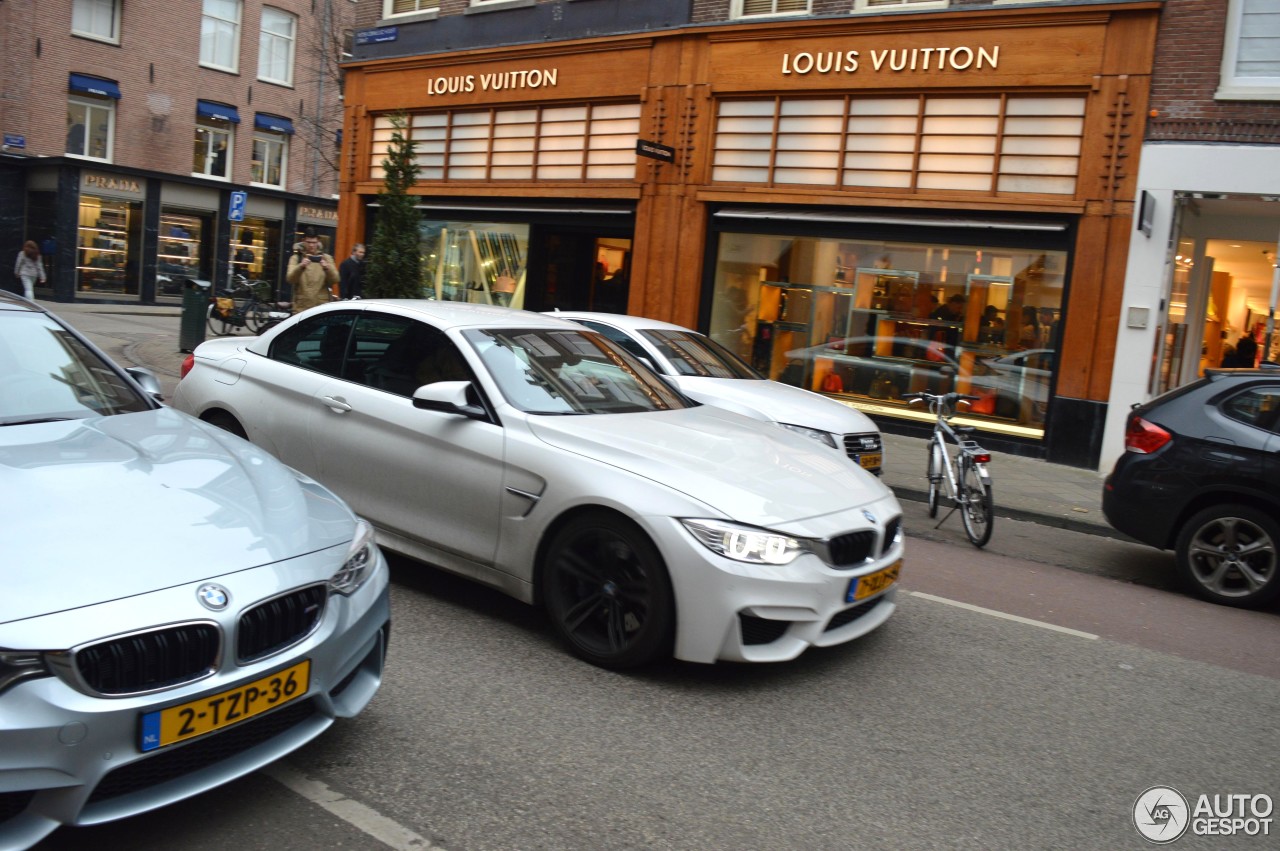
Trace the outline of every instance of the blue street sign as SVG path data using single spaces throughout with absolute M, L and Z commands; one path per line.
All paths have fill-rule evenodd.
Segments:
M 230 205 L 228 215 L 229 221 L 242 222 L 245 217 L 245 208 L 247 200 L 247 192 L 243 191 L 232 191 L 230 197 Z
M 21 149 L 25 148 L 25 137 L 22 135 L 4 133 L 4 146 L 11 148 L 17 148 Z

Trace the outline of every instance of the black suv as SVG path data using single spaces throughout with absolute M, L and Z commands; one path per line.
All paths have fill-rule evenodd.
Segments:
M 1144 543 L 1163 549 L 1175 549 L 1178 570 L 1190 590 L 1204 599 L 1233 606 L 1258 607 L 1277 599 L 1280 589 L 1280 367 L 1268 363 L 1258 369 L 1207 370 L 1205 377 L 1134 408 L 1127 421 L 1124 453 L 1103 485 L 1103 512 L 1112 526 Z

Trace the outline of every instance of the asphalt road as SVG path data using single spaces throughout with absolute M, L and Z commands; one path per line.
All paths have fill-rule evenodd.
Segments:
M 909 542 L 900 610 L 881 630 L 848 646 L 810 652 L 795 662 L 771 666 L 663 664 L 627 676 L 601 671 L 566 656 L 539 613 L 486 589 L 406 560 L 395 560 L 393 637 L 386 680 L 372 707 L 274 768 L 160 812 L 102 827 L 60 830 L 39 849 L 297 849 L 332 848 L 536 849 L 1145 848 L 1129 819 L 1135 797 L 1152 785 L 1169 784 L 1187 794 L 1265 793 L 1280 800 L 1276 742 L 1280 740 L 1280 617 L 1204 604 L 1177 593 L 1089 571 L 1100 545 L 1119 561 L 1133 545 L 1010 521 L 1000 523 L 991 553 L 970 548 L 954 520 Z M 1265 839 L 1187 837 L 1178 848 L 1275 847 Z M 922 526 L 923 506 L 907 503 L 909 531 Z M 1035 549 L 1042 561 L 1001 554 L 1000 547 Z
M 919 503 L 904 503 L 909 540 L 899 610 L 882 629 L 848 646 L 811 651 L 792 663 L 765 666 L 664 663 L 626 676 L 595 669 L 567 656 L 538 612 L 487 589 L 403 559 L 394 559 L 392 640 L 385 683 L 370 708 L 271 769 L 155 813 L 96 828 L 64 828 L 36 848 L 150 851 L 154 849 L 433 849 L 437 851 L 651 849 L 1147 848 L 1130 821 L 1135 798 L 1153 785 L 1171 785 L 1186 794 L 1280 794 L 1280 617 L 1277 612 L 1248 612 L 1200 603 L 1172 587 L 1169 556 L 1120 541 L 1001 519 L 985 552 L 968 546 L 956 517 L 935 528 Z M 1275 848 L 1274 837 L 1182 837 L 1178 848 Z M 129 331 L 102 327 L 94 337 L 123 354 L 140 320 L 128 318 Z

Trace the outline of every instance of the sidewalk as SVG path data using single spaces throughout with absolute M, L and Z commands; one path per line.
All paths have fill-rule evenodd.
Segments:
M 1102 536 L 1124 538 L 1107 524 L 1101 512 L 1103 473 L 1060 465 L 1006 453 L 992 452 L 991 468 L 997 515 Z M 146 366 L 158 373 L 163 385 L 171 385 L 178 377 L 181 364 L 186 355 L 177 350 L 181 307 L 101 304 L 66 304 L 40 302 L 46 307 L 76 324 L 78 314 L 98 314 L 114 316 L 138 315 L 172 317 L 172 331 L 128 344 L 123 351 L 128 365 Z M 925 439 L 885 433 L 883 437 L 885 456 L 882 478 L 901 500 L 925 501 L 927 492 Z

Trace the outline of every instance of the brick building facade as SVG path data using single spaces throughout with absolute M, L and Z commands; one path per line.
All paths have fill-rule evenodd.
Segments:
M 1280 341 L 1274 333 L 1274 315 L 1280 281 L 1276 258 L 1280 233 L 1280 39 L 1280 5 L 1233 0 L 1166 0 L 1162 9 L 1153 70 L 1150 107 L 1137 188 L 1140 214 L 1126 267 L 1123 320 L 1116 335 L 1116 361 L 1101 461 L 1105 469 L 1123 449 L 1126 414 L 1132 405 L 1198 377 L 1206 369 L 1220 366 L 1245 337 L 1260 351 L 1254 360 L 1280 360 Z
M 336 166 L 340 152 L 341 104 L 338 62 L 353 26 L 355 7 L 349 0 L 223 0 L 200 3 L 10 0 L 0 5 L 3 40 L 0 125 L 5 135 L 0 174 L 7 203 L 0 225 L 0 247 L 11 257 L 26 238 L 48 245 L 49 286 L 40 294 L 57 300 L 94 299 L 152 302 L 180 298 L 180 277 L 226 283 L 231 270 L 278 285 L 282 261 L 301 227 L 318 227 L 331 238 L 336 225 Z M 244 218 L 231 220 L 234 192 L 245 192 Z M 202 25 L 218 33 L 202 41 Z

